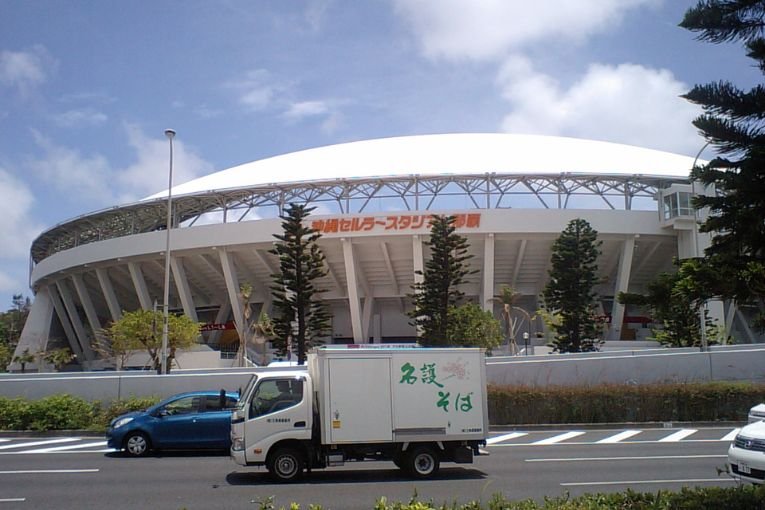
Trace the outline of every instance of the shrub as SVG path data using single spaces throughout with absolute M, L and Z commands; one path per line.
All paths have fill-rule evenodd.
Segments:
M 20 398 L 14 398 L 0 397 L 0 430 L 22 430 L 27 428 L 30 415 L 30 405 L 27 400 Z
M 761 384 L 726 382 L 684 384 L 678 383 L 635 386 L 606 384 L 598 386 L 560 387 L 490 386 L 488 392 L 489 418 L 493 425 L 507 425 L 536 424 L 646 422 L 677 421 L 745 421 L 749 410 L 754 403 L 765 402 L 765 385 Z
M 33 430 L 52 430 L 85 429 L 92 426 L 96 412 L 96 406 L 81 398 L 64 394 L 46 397 L 32 402 L 29 409 L 30 417 L 29 428 Z

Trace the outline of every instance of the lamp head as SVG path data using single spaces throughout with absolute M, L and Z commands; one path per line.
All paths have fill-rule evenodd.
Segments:
M 176 133 L 173 129 L 166 129 L 164 132 L 167 138 L 172 140 Z

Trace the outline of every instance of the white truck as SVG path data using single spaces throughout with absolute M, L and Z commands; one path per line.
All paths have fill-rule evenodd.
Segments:
M 277 481 L 286 482 L 298 479 L 304 471 L 342 465 L 347 461 L 390 460 L 416 478 L 428 478 L 438 471 L 441 462 L 472 463 L 473 456 L 480 454 L 488 433 L 488 417 L 484 350 L 470 348 L 368 347 L 320 347 L 308 353 L 307 368 L 256 372 L 242 393 L 238 406 L 232 414 L 231 437 L 231 456 L 238 464 L 246 466 L 265 466 Z

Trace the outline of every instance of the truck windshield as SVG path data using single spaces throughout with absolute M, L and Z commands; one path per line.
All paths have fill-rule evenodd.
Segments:
M 246 408 L 247 402 L 249 402 L 252 393 L 258 379 L 258 375 L 253 374 L 246 386 L 240 393 L 240 397 L 236 408 L 242 410 Z

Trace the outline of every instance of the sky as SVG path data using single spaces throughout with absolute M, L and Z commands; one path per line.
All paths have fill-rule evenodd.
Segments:
M 714 45 L 696 40 L 694 34 L 676 26 L 696 0 L 339 0 L 148 0 L 120 1 L 0 0 L 0 310 L 10 309 L 12 294 L 29 295 L 29 249 L 34 238 L 45 230 L 82 214 L 138 200 L 167 188 L 169 145 L 164 130 L 175 129 L 173 175 L 174 185 L 249 161 L 308 148 L 379 137 L 456 132 L 502 132 L 555 135 L 610 141 L 695 156 L 705 143 L 690 122 L 701 110 L 679 97 L 695 84 L 728 80 L 745 89 L 756 85 L 762 77 L 739 44 Z

